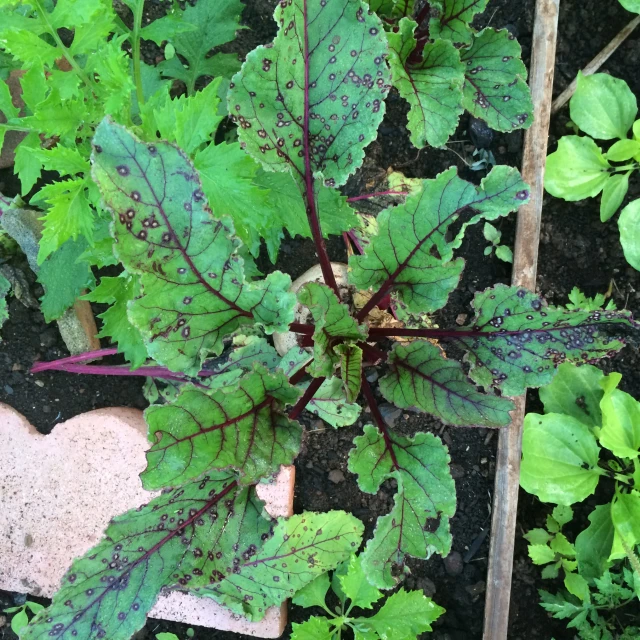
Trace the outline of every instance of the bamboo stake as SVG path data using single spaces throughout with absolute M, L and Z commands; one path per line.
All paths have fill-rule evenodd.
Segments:
M 543 183 L 551 110 L 559 6 L 560 0 L 537 0 L 533 39 L 530 82 L 534 107 L 534 122 L 525 135 L 522 171 L 523 178 L 531 187 L 530 203 L 520 208 L 517 219 L 512 284 L 535 290 L 543 192 Z M 516 409 L 512 412 L 512 425 L 500 430 L 496 466 L 484 626 L 484 640 L 507 640 L 519 483 L 522 430 L 526 395 L 515 398 Z
M 584 76 L 595 74 L 601 67 L 640 23 L 640 15 L 639 15 L 622 29 L 608 45 L 594 57 L 592 61 L 581 71 Z M 572 82 L 552 104 L 551 113 L 554 114 L 564 106 L 568 102 L 575 92 L 577 85 L 577 76 Z

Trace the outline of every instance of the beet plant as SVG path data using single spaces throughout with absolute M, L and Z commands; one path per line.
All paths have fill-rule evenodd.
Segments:
M 163 586 L 205 596 L 253 620 L 349 559 L 362 543 L 363 525 L 347 512 L 306 513 L 275 521 L 266 514 L 254 488 L 297 458 L 303 435 L 300 414 L 308 407 L 336 427 L 354 423 L 360 415 L 359 397 L 367 403 L 372 420 L 355 439 L 348 465 L 363 492 L 376 493 L 386 479 L 398 481 L 393 510 L 380 518 L 361 555 L 362 569 L 373 589 L 392 589 L 407 571 L 404 559 L 450 553 L 449 523 L 457 504 L 447 448 L 430 432 L 404 437 L 387 426 L 363 368 L 380 367 L 380 393 L 397 407 L 424 410 L 450 425 L 500 427 L 510 424 L 511 397 L 550 381 L 559 362 L 587 362 L 616 353 L 636 326 L 627 312 L 570 310 L 550 307 L 536 293 L 504 285 L 476 294 L 471 325 L 452 329 L 431 328 L 424 315 L 442 309 L 461 278 L 465 260 L 454 256 L 469 225 L 507 215 L 529 200 L 529 190 L 516 169 L 496 166 L 478 187 L 466 182 L 451 168 L 432 180 L 414 181 L 405 201 L 382 211 L 372 225 L 359 227 L 353 235 L 362 252 L 349 258 L 349 290 L 338 286 L 322 230 L 341 226 L 335 211 L 336 191 L 363 162 L 366 146 L 375 138 L 393 78 L 384 23 L 359 0 L 283 0 L 274 13 L 279 29 L 274 43 L 253 50 L 231 82 L 227 103 L 244 150 L 261 165 L 265 176 L 285 176 L 295 186 L 322 269 L 323 281 L 308 283 L 295 296 L 289 275 L 276 271 L 260 279 L 236 234 L 225 200 L 214 189 L 224 176 L 207 174 L 198 122 L 182 116 L 172 129 L 151 109 L 135 133 L 107 117 L 97 128 L 92 143 L 92 179 L 99 187 L 104 208 L 111 212 L 114 250 L 132 285 L 131 300 L 120 307 L 152 362 L 133 372 L 169 381 L 149 390 L 165 400 L 146 410 L 151 442 L 142 485 L 163 492 L 141 508 L 114 518 L 100 543 L 71 566 L 51 606 L 31 622 L 23 638 L 128 638 L 140 627 Z M 289 330 L 299 336 L 298 344 L 280 359 L 267 336 Z M 263 227 L 282 225 L 278 207 L 260 209 Z M 446 344 L 466 352 L 466 366 L 446 356 Z M 78 357 L 56 367 L 79 371 Z M 309 323 L 295 317 L 298 308 L 309 308 Z

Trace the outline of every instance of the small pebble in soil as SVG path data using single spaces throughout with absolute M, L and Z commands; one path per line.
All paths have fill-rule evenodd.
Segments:
M 378 378 L 378 372 L 375 370 L 365 376 L 368 382 L 372 384 L 376 382 Z
M 45 384 L 43 381 L 39 380 L 35 380 L 36 387 L 37 386 L 41 388 L 44 388 Z
M 42 412 L 45 413 L 50 413 L 51 411 L 51 407 L 48 405 L 43 405 L 42 408 Z
M 397 420 L 400 416 L 402 414 L 402 410 L 388 403 L 384 403 L 379 405 L 380 411 L 385 421 L 389 427 L 393 428 Z
M 464 467 L 460 464 L 452 463 L 450 467 L 451 474 L 453 479 L 458 479 L 464 477 L 465 473 Z
M 58 332 L 56 327 L 50 327 L 41 332 L 39 337 L 41 346 L 43 346 L 47 348 L 52 347 L 57 344 L 58 340 Z
M 462 556 L 459 552 L 455 551 L 447 556 L 444 560 L 444 565 L 446 573 L 451 576 L 457 576 L 462 573 L 464 568 Z
M 4 392 L 8 395 L 12 395 L 14 392 L 13 388 L 9 385 L 4 385 Z
M 457 316 L 455 321 L 458 325 L 462 326 L 466 322 L 468 315 L 469 314 L 462 313 Z
M 338 469 L 334 469 L 329 472 L 328 477 L 331 482 L 338 484 L 345 481 L 345 477 L 343 472 Z

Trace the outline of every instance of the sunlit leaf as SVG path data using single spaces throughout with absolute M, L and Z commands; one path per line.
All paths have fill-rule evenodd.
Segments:
M 640 457 L 640 403 L 629 394 L 616 388 L 622 377 L 619 373 L 612 373 L 600 382 L 604 392 L 600 405 L 602 413 L 602 427 L 599 433 L 600 444 L 613 452 L 616 457 L 634 459 Z

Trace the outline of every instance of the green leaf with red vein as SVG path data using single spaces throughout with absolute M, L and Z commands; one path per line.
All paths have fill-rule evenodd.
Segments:
M 473 303 L 476 313 L 471 327 L 454 333 L 454 340 L 467 350 L 471 368 L 470 377 L 485 388 L 496 386 L 504 394 L 514 396 L 524 393 L 527 387 L 538 387 L 549 383 L 555 374 L 557 365 L 563 362 L 590 363 L 604 357 L 612 356 L 624 346 L 627 338 L 638 332 L 639 326 L 627 311 L 580 311 L 548 306 L 540 296 L 521 288 L 499 285 L 476 295 Z
M 380 390 L 386 399 L 401 408 L 416 407 L 437 417 L 445 423 L 460 426 L 485 426 L 492 427 L 508 425 L 510 421 L 509 413 L 513 408 L 513 403 L 509 399 L 480 393 L 466 376 L 459 362 L 447 359 L 440 348 L 430 342 L 417 340 L 406 345 L 396 344 L 389 356 L 390 372 L 380 380 Z
M 129 317 L 148 343 L 149 355 L 170 369 L 196 375 L 207 352 L 221 353 L 222 338 L 245 323 L 259 323 L 269 332 L 286 330 L 293 317 L 295 296 L 288 292 L 290 277 L 277 271 L 261 281 L 246 282 L 242 258 L 237 254 L 240 243 L 233 235 L 233 227 L 229 219 L 214 217 L 208 207 L 197 175 L 191 163 L 178 148 L 167 143 L 143 144 L 125 129 L 106 119 L 99 125 L 94 140 L 93 175 L 114 218 L 115 253 L 130 273 L 141 274 L 142 295 L 129 306 Z
M 472 115 L 485 121 L 492 128 L 499 131 L 510 131 L 521 128 L 528 128 L 533 123 L 533 106 L 530 92 L 526 83 L 527 69 L 521 59 L 521 48 L 515 37 L 506 30 L 496 30 L 488 28 L 474 36 L 472 46 L 461 52 L 461 60 L 466 65 L 463 105 Z
M 361 348 L 353 344 L 343 343 L 334 347 L 334 351 L 340 358 L 340 365 L 344 388 L 348 402 L 355 402 L 359 394 L 361 385 L 362 369 L 363 353 Z
M 487 4 L 488 0 L 435 0 L 430 3 L 436 10 L 436 14 L 430 19 L 429 34 L 432 39 L 443 38 L 457 44 L 470 44 L 475 31 L 469 26 L 476 14 L 483 11 Z
M 398 32 L 389 32 L 388 37 L 390 49 L 389 62 L 392 73 L 392 82 L 402 96 L 411 106 L 408 116 L 408 126 L 411 133 L 411 143 L 419 149 L 428 144 L 435 147 L 444 145 L 457 128 L 459 118 L 463 111 L 462 104 L 462 93 L 465 66 L 461 63 L 459 51 L 448 40 L 439 40 L 426 44 L 419 62 L 413 63 L 411 57 L 416 45 L 414 33 L 417 23 L 405 17 L 400 22 Z
M 329 185 L 341 186 L 363 161 L 365 147 L 374 140 L 384 113 L 384 100 L 390 87 L 389 71 L 385 62 L 387 43 L 381 22 L 361 0 L 292 0 L 278 3 L 274 17 L 280 29 L 272 45 L 258 47 L 248 55 L 241 71 L 233 78 L 228 100 L 229 112 L 239 127 L 239 138 L 249 153 L 271 171 L 291 171 L 300 179 L 311 179 L 312 175 L 321 173 Z
M 379 289 L 379 296 L 393 291 L 407 306 L 409 311 L 420 313 L 435 311 L 445 305 L 449 295 L 457 286 L 464 264 L 462 259 L 453 260 L 453 250 L 460 246 L 466 227 L 482 219 L 493 220 L 515 210 L 529 199 L 529 190 L 517 170 L 503 165 L 494 168 L 478 187 L 459 178 L 455 167 L 448 170 L 431 180 L 424 180 L 420 191 L 408 197 L 404 204 L 382 211 L 377 218 L 378 231 L 362 256 L 353 256 L 350 260 L 350 278 L 355 285 L 363 289 L 370 288 Z M 463 225 L 451 241 L 447 240 L 447 229 L 463 215 Z
M 455 484 L 450 473 L 448 451 L 439 438 L 429 433 L 418 433 L 412 438 L 406 438 L 393 432 L 382 433 L 372 425 L 366 425 L 363 434 L 354 440 L 355 448 L 349 453 L 349 470 L 358 475 L 358 485 L 363 492 L 376 494 L 384 480 L 395 478 L 399 486 L 391 513 L 379 518 L 373 538 L 368 541 L 363 556 L 363 568 L 370 583 L 379 588 L 393 588 L 408 570 L 405 565 L 406 555 L 426 559 L 436 552 L 446 557 L 452 547 L 448 520 L 454 515 L 456 508 Z
M 156 440 L 147 453 L 148 467 L 141 475 L 144 487 L 149 490 L 181 485 L 212 469 L 235 468 L 240 474 L 239 482 L 246 484 L 258 482 L 260 478 L 276 473 L 281 465 L 291 464 L 299 452 L 302 430 L 298 422 L 290 420 L 283 411 L 286 406 L 295 404 L 301 392 L 290 384 L 287 378 L 280 370 L 270 374 L 261 364 L 255 364 L 252 371 L 227 387 L 206 392 L 191 386 L 186 387 L 171 404 L 150 407 L 144 415 L 149 427 L 149 437 Z

